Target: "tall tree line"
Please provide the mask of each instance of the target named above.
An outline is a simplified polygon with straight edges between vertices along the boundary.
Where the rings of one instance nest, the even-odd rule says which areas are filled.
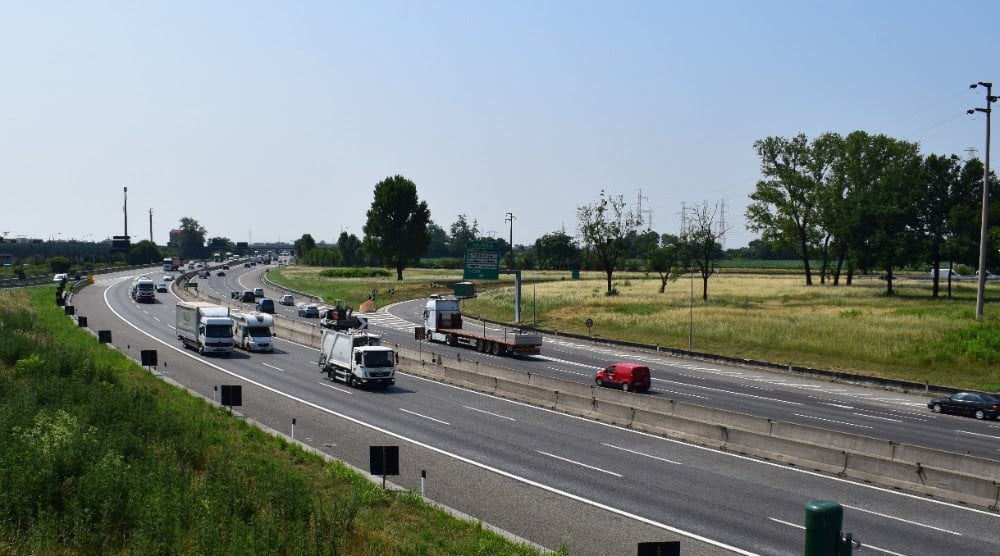
[[[844,136],[829,132],[810,140],[802,133],[792,138],[769,137],[756,141],[753,146],[761,162],[762,179],[757,183],[746,213],[748,228],[781,248],[792,248],[804,264],[806,285],[812,285],[815,270],[811,261],[820,261],[820,282],[840,283],[842,274],[849,285],[855,272],[880,272],[885,276],[888,295],[893,293],[894,270],[910,266],[939,268],[954,262],[973,264],[978,253],[983,165],[977,158],[963,163],[956,155],[921,155],[917,143],[856,131]],[[990,265],[997,264],[996,241],[1000,228],[993,226]],[[990,175],[991,198],[997,195],[997,180]],[[996,222],[999,211],[994,203],[990,220]],[[938,277],[935,273],[933,295],[939,295]]]

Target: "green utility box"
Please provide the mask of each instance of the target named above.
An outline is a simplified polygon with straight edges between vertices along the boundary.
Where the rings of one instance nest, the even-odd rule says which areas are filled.
[[[468,298],[472,298],[476,297],[475,287],[473,282],[459,282],[454,285],[454,296],[461,299]]]

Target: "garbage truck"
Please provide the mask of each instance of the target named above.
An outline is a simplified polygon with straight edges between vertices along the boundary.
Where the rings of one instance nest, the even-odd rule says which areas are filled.
[[[380,345],[380,335],[356,330],[344,331],[325,329],[322,334],[321,349],[318,363],[320,372],[325,373],[333,381],[343,381],[352,387],[365,386],[375,386],[386,388],[394,383],[395,367],[398,358],[393,348]]]
[[[252,352],[273,352],[272,334],[271,329],[274,323],[274,316],[266,313],[248,313],[238,312],[233,314],[233,334],[235,345],[240,348]]]
[[[210,354],[217,353],[225,355],[233,354],[234,345],[233,338],[233,320],[230,316],[229,308],[201,301],[193,302],[181,301],[176,304],[176,330],[177,338],[181,340],[185,347],[196,349],[200,354]]]

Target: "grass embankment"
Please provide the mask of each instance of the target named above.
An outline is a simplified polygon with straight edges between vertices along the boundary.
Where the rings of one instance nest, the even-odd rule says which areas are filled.
[[[606,282],[602,273],[583,273],[581,280],[570,280],[567,272],[525,272],[522,293],[522,321],[540,328],[587,335],[586,318],[595,321],[589,332],[596,336],[744,358],[995,392],[1000,389],[1000,283],[988,283],[984,322],[974,320],[976,292],[975,282],[955,282],[951,298],[946,298],[943,285],[940,299],[930,298],[931,280],[901,279],[894,283],[896,295],[887,298],[883,280],[859,279],[852,286],[804,285],[804,276],[724,273],[710,277],[708,302],[701,301],[701,279],[695,276],[692,311],[691,281],[686,277],[668,284],[667,293],[659,294],[659,278],[639,273],[616,273],[614,283],[619,295],[605,296]],[[353,278],[321,277],[317,269],[290,267],[270,272],[273,281],[329,298],[364,299],[373,286],[381,292],[375,299],[382,306],[394,300],[423,297],[431,293],[450,293],[449,286],[460,279],[461,271],[406,270],[402,284],[391,277]],[[513,321],[512,277],[506,276],[499,282],[477,283],[479,297],[464,302],[465,313],[503,322]],[[396,290],[392,298],[383,295],[390,286]]]
[[[291,443],[268,435],[199,398],[161,382],[125,356],[98,343],[91,335],[76,327],[53,302],[53,287],[0,292],[0,553],[63,554],[83,553],[338,554],[535,554],[530,548],[514,545],[478,524],[459,521],[425,503],[417,494],[386,492],[340,463],[329,463]]]

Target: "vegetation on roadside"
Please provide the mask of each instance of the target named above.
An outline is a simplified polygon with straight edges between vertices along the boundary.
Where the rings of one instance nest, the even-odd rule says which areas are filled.
[[[1000,283],[988,283],[984,321],[974,320],[976,289],[973,281],[955,281],[951,298],[930,298],[931,281],[923,276],[897,280],[896,295],[886,297],[881,279],[857,277],[851,287],[804,286],[800,275],[722,272],[713,278],[715,294],[706,302],[700,299],[696,276],[692,285],[690,275],[670,284],[664,294],[659,294],[659,277],[638,272],[616,273],[617,296],[606,296],[603,273],[583,272],[580,280],[571,280],[568,272],[525,271],[522,292],[522,325],[545,329],[735,357],[994,392],[1000,389]],[[382,293],[389,280],[320,278],[316,269],[289,266],[270,273],[270,279],[286,286],[335,298],[358,299],[375,287]],[[466,314],[511,323],[514,314],[512,278],[505,275],[501,281],[476,283],[479,297],[462,302]],[[394,296],[376,295],[380,307],[398,300],[425,297],[431,293],[448,294],[462,272],[412,269],[407,280],[396,282]],[[589,331],[585,323],[589,317],[595,322]]]
[[[516,545],[475,523],[457,520],[412,493],[387,492],[342,464],[328,462],[284,440],[269,435],[205,401],[161,382],[122,354],[104,346],[69,320],[53,302],[53,287],[0,291],[0,553],[23,554],[126,553],[437,554],[535,554],[531,547]]]

